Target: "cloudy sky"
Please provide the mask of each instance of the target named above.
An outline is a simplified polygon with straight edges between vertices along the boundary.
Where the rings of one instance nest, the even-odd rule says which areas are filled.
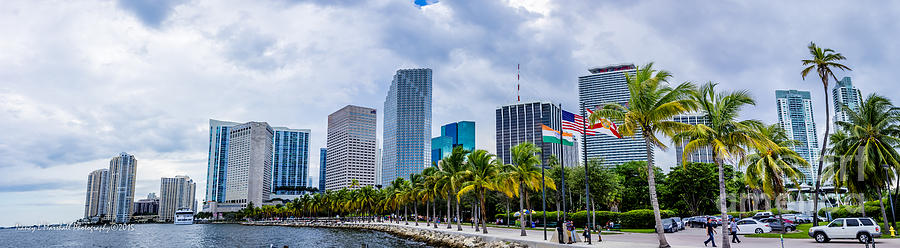
[[[381,109],[393,74],[397,69],[426,67],[434,70],[433,134],[439,133],[439,124],[462,120],[477,121],[477,147],[494,151],[494,108],[515,101],[516,65],[521,64],[522,101],[553,101],[569,106],[577,105],[577,77],[586,74],[589,67],[626,62],[641,64],[651,62],[673,73],[675,81],[720,82],[723,89],[749,89],[759,104],[744,111],[744,117],[774,123],[774,89],[812,90],[818,123],[824,123],[821,83],[814,78],[802,81],[800,60],[807,57],[806,45],[811,41],[844,53],[853,72],[838,72],[839,76],[851,76],[864,95],[875,92],[900,100],[892,74],[899,67],[897,36],[900,32],[897,3],[842,1],[778,1],[753,3],[725,1],[546,1],[542,0],[446,1],[415,4],[412,0],[334,1],[206,1],[202,0],[118,1],[5,1],[0,14],[0,163],[0,226],[74,220],[83,214],[85,180],[90,171],[108,166],[108,160],[123,150],[138,157],[136,200],[159,190],[159,177],[186,174],[198,181],[198,199],[205,190],[208,120],[265,121],[272,125],[312,129],[310,168],[317,179],[319,147],[325,147],[326,115],[350,103]],[[664,164],[673,163],[675,155],[667,151],[656,158]]]

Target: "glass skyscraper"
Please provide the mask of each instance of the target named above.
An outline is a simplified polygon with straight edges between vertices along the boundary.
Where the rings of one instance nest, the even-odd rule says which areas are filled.
[[[209,119],[210,130],[208,160],[208,168],[206,194],[206,201],[219,202],[224,202],[226,182],[226,173],[228,153],[228,140],[230,128],[240,124],[240,123]]]
[[[813,108],[809,91],[785,90],[776,90],[776,100],[779,125],[786,131],[788,138],[799,142],[793,149],[811,165],[818,165],[819,151],[816,129],[814,121]],[[813,186],[818,175],[816,170],[812,169],[814,166],[798,168],[807,177],[803,182]]]
[[[431,148],[432,164],[437,164],[442,158],[447,157],[455,146],[460,146],[469,151],[474,151],[475,147],[475,123],[472,121],[461,121],[459,122],[447,124],[441,127],[441,136],[432,138]]]
[[[687,158],[687,162],[710,163],[714,163],[713,151],[708,145],[690,154]],[[681,115],[673,117],[673,121],[693,125],[702,124],[707,125],[711,124],[707,115],[700,114],[694,115]],[[682,166],[684,160],[683,156],[684,146],[691,140],[686,139],[675,142],[676,154],[676,162],[677,166]]]
[[[564,151],[566,156],[563,161],[565,166],[579,165],[578,156],[578,148],[575,146],[565,146],[563,151],[559,143],[543,143],[542,129],[541,125],[545,125],[557,131],[561,130],[561,111],[558,105],[545,102],[530,102],[503,106],[496,108],[496,145],[497,157],[502,160],[504,164],[512,164],[512,157],[510,149],[514,146],[524,142],[529,142],[534,144],[541,149],[541,163],[546,166],[551,155],[555,155],[559,159],[563,159],[560,154]]]
[[[320,148],[320,159],[319,178],[319,182],[318,186],[319,192],[325,192],[326,178],[327,153],[327,148]]]
[[[108,217],[112,222],[119,223],[128,223],[130,220],[134,199],[134,193],[136,170],[136,160],[133,155],[122,152],[117,156],[112,158],[109,164],[108,175],[109,179],[107,192],[109,193],[108,200]]]
[[[301,194],[296,189],[307,186],[308,173],[309,142],[310,129],[291,129],[283,127],[274,127],[273,150],[273,174],[273,194],[283,194],[292,195]]]
[[[842,107],[845,105],[852,110],[857,111],[861,104],[862,99],[860,91],[852,85],[851,78],[845,76],[842,80],[838,81],[835,87],[832,91],[834,118],[835,123],[839,121],[849,121],[849,117]]]
[[[382,159],[382,185],[387,185],[397,177],[409,178],[410,174],[419,173],[431,163],[432,81],[432,69],[399,69],[394,76],[392,83],[384,104],[384,141]]]
[[[637,68],[632,64],[617,64],[589,69],[590,75],[578,77],[579,100],[586,107],[592,109],[600,108],[609,103],[617,103],[625,106],[630,99],[630,95],[625,78],[625,73],[633,75]],[[645,142],[640,132],[636,132],[635,136],[619,138],[607,135],[601,135],[587,136],[585,140],[586,144],[586,154],[589,159],[602,159],[603,166],[613,166],[631,161],[647,161],[647,150]],[[587,116],[586,111],[582,107],[581,112],[582,116]],[[615,123],[621,127],[623,123]],[[652,156],[654,150],[650,150]]]

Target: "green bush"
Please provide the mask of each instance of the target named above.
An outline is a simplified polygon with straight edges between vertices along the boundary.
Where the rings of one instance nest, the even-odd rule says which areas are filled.
[[[638,210],[634,210],[619,214],[619,220],[623,228],[653,228],[655,224],[655,220],[654,215],[652,210],[648,209],[642,209]],[[661,210],[661,218],[668,218],[674,216],[676,212],[669,210]]]
[[[857,206],[845,205],[846,206],[830,207],[824,208],[819,210],[818,213],[821,216],[827,216],[826,213],[829,212],[831,213],[831,218],[842,218],[857,217],[861,217],[864,215],[857,204]],[[869,217],[879,222],[883,221],[881,215],[881,208],[877,205],[877,201],[875,201],[875,206],[869,205],[867,202],[865,205],[865,216]]]

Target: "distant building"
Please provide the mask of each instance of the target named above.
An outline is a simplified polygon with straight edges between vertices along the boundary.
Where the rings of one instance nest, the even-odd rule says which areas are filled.
[[[99,169],[91,172],[88,177],[86,195],[84,217],[89,219],[95,217],[106,216],[107,212],[109,183],[109,169]]]
[[[299,189],[308,185],[309,170],[309,144],[310,130],[306,129],[292,129],[281,127],[273,127],[275,132],[273,142],[273,166],[272,179],[273,194],[280,195],[295,195],[300,194]]]
[[[319,177],[319,181],[318,188],[319,192],[325,192],[326,186],[326,177],[327,155],[327,148],[320,148],[320,160]]]
[[[109,167],[109,182],[107,191],[109,191],[108,219],[116,223],[128,223],[131,216],[134,199],[134,193],[136,170],[136,160],[133,155],[122,152],[118,156],[111,159]]]
[[[239,204],[243,207],[252,202],[254,206],[262,206],[263,202],[269,200],[272,190],[272,155],[274,130],[265,122],[250,122],[231,127],[229,134],[228,157],[226,175],[225,203]]]
[[[157,193],[152,192],[150,193],[149,193],[146,199],[159,199],[156,194]]]
[[[386,185],[397,178],[404,178],[409,179],[410,174],[419,173],[431,163],[431,152],[432,90],[432,69],[399,69],[394,76],[390,89],[384,103],[384,130],[382,152],[382,185]]]
[[[133,211],[133,216],[146,215],[159,215],[159,198],[148,198],[146,199],[142,199],[134,202]]]
[[[541,149],[541,164],[548,166],[550,156],[554,156],[566,166],[578,165],[578,147],[569,145],[564,148],[558,143],[543,143],[542,124],[558,131],[561,131],[561,111],[558,105],[545,102],[530,102],[501,106],[496,109],[496,144],[497,158],[502,160],[506,164],[512,164],[511,148],[523,142],[531,142]],[[562,156],[565,151],[566,157]]]
[[[186,176],[176,176],[173,178],[161,178],[159,206],[159,221],[168,222],[174,221],[175,212],[180,209],[189,209],[193,211],[197,208],[194,204],[195,202],[196,185],[190,177]]]
[[[630,95],[625,78],[625,74],[633,75],[638,68],[633,64],[628,63],[598,67],[589,69],[590,74],[578,78],[579,101],[587,108],[593,109],[600,108],[609,103],[617,103],[625,106],[630,99]],[[647,149],[646,144],[640,132],[636,132],[635,136],[619,138],[607,135],[586,136],[586,154],[589,159],[601,159],[604,166],[613,166],[632,161],[647,161]],[[587,116],[586,109],[581,109],[581,116]],[[621,127],[623,123],[615,123]],[[649,149],[652,157],[653,149]]]
[[[713,151],[710,146],[706,146],[697,150],[689,155],[686,160],[690,163],[692,162],[703,163],[714,163]],[[701,114],[697,114],[693,115],[681,115],[673,117],[673,121],[693,125],[701,124],[708,125],[710,124],[708,116]],[[676,162],[677,166],[682,166],[685,159],[683,156],[684,146],[691,141],[689,140],[685,139],[680,141],[675,142],[676,154]]]
[[[226,187],[226,173],[228,157],[228,152],[230,131],[231,127],[240,125],[240,123],[209,119],[210,129],[207,182],[205,201],[224,202]]]
[[[446,157],[452,152],[453,147],[460,146],[469,151],[474,151],[475,147],[475,122],[471,121],[462,121],[458,122],[450,123],[441,127],[441,135],[432,139],[431,149],[432,165],[437,164],[437,162]]]
[[[360,187],[375,185],[376,131],[376,110],[371,108],[349,105],[328,116],[328,126],[325,183],[325,190],[337,190],[350,187],[354,179],[358,182]]]
[[[799,142],[793,149],[811,165],[818,164],[819,152],[818,142],[813,112],[813,106],[809,91],[785,90],[776,90],[776,101],[779,125],[787,132],[788,139],[795,140]],[[817,177],[817,171],[812,169],[812,166],[808,167],[801,166],[799,169],[806,177],[803,182],[810,185],[814,184]]]
[[[860,92],[857,88],[853,86],[850,77],[844,77],[842,80],[838,81],[832,91],[834,118],[834,123],[841,121],[845,122],[849,121],[849,116],[843,108],[844,104],[853,111],[858,111],[861,105],[862,97]]]

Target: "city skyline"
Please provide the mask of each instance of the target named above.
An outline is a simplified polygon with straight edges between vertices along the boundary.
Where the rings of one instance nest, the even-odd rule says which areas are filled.
[[[0,226],[69,220],[83,215],[85,175],[108,164],[109,156],[125,150],[142,160],[135,182],[135,195],[158,191],[160,176],[189,175],[202,187],[207,184],[208,118],[261,121],[311,129],[310,147],[325,147],[326,114],[347,104],[381,107],[396,68],[432,68],[434,72],[433,124],[467,119],[477,122],[477,147],[495,153],[494,108],[516,103],[516,64],[521,64],[521,102],[546,101],[563,103],[565,109],[578,113],[577,80],[589,68],[626,61],[640,65],[650,62],[673,73],[673,82],[718,82],[723,90],[748,89],[758,103],[743,114],[770,124],[777,122],[773,89],[794,89],[811,91],[813,104],[819,110],[825,105],[820,81],[799,78],[799,58],[805,58],[810,40],[846,54],[855,71],[838,73],[838,78],[848,75],[862,92],[882,92],[889,98],[898,99],[895,83],[881,83],[900,62],[889,55],[897,48],[890,42],[894,27],[878,21],[893,17],[899,7],[893,3],[868,11],[851,3],[834,2],[817,7],[822,16],[811,15],[803,3],[764,4],[640,2],[596,4],[510,1],[477,3],[447,1],[421,7],[406,2],[324,3],[240,3],[216,5],[189,1],[163,1],[157,6],[137,6],[114,2],[83,1],[59,3],[7,2],[8,15],[0,16],[3,31],[16,39],[0,40],[0,67],[5,80],[0,85],[0,111],[6,118],[0,120],[0,156],[7,158],[0,166],[0,196],[19,200],[0,204],[0,210],[17,214],[0,222]],[[659,164],[674,164],[675,154],[656,150]],[[815,115],[820,142],[826,123],[822,112]],[[309,156],[309,172],[318,170],[319,156]],[[233,12],[233,7],[247,10],[241,17]],[[431,125],[432,135],[440,130],[438,125]],[[311,22],[323,24],[315,27],[300,24]],[[849,19],[834,16],[864,16]]]

